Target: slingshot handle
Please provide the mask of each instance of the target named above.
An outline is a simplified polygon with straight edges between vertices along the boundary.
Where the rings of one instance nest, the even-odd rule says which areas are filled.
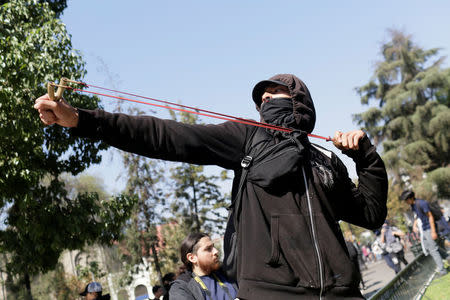
[[[52,82],[48,82],[47,87],[47,89],[50,100],[57,101],[59,101],[62,97],[63,93],[65,89],[63,86],[67,86],[68,81],[67,78],[63,77],[60,80],[58,89],[57,90],[55,95],[54,83]]]
[[[48,82],[47,87],[48,97],[49,95],[50,100],[54,101],[55,99],[55,95],[53,83],[54,84],[53,82]]]

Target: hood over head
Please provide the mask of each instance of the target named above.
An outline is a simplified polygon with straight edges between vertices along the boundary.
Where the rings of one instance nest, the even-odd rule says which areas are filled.
[[[268,80],[264,80],[256,84],[253,90],[252,95],[253,101],[254,101],[259,112],[262,100],[262,96],[266,87],[271,84],[276,83],[288,87],[293,103],[293,115],[295,119],[295,128],[310,133],[314,130],[316,117],[314,105],[309,91],[304,82],[294,75],[290,74],[279,74],[272,77]]]

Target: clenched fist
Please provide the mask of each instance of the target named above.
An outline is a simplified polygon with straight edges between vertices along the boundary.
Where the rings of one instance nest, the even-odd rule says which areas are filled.
[[[57,124],[61,126],[68,127],[76,127],[78,123],[78,111],[63,99],[58,101],[54,101],[50,100],[48,94],[46,94],[35,100],[34,108],[39,111],[39,116],[42,122],[47,125]]]
[[[334,145],[339,149],[342,150],[358,150],[359,148],[359,142],[365,135],[364,131],[359,130],[355,130],[345,133],[340,132],[342,131],[336,131],[334,136],[332,140]]]

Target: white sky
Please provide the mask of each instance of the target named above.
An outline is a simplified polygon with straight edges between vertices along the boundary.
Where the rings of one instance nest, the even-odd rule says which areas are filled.
[[[69,2],[62,19],[72,37],[73,47],[80,50],[87,64],[87,83],[121,90],[233,115],[255,119],[259,119],[251,98],[252,87],[259,81],[278,73],[293,73],[305,81],[309,88],[316,106],[317,120],[314,133],[329,136],[339,129],[345,131],[357,129],[351,118],[352,114],[364,111],[354,88],[368,82],[373,72],[375,62],[381,59],[379,55],[380,45],[389,39],[387,28],[400,29],[411,35],[418,45],[426,49],[437,47],[442,48],[441,55],[448,55],[450,47],[450,1],[313,1],[186,1],[156,1],[78,0]],[[115,180],[122,169],[120,162],[106,154],[102,163],[89,169],[89,173],[103,178],[109,192],[119,192],[124,182]],[[356,177],[352,161],[341,155],[352,177]],[[107,97],[102,103],[108,111],[114,106]],[[158,109],[155,116],[166,118],[166,112]],[[314,140],[332,150],[333,145]],[[217,122],[203,117],[202,122]]]

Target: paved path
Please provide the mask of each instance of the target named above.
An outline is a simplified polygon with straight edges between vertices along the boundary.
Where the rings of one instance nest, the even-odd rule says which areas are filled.
[[[374,294],[383,287],[395,277],[395,273],[392,269],[388,267],[385,261],[382,259],[376,262],[367,264],[367,269],[362,269],[362,274],[366,289],[361,291],[366,298],[370,298]],[[407,252],[405,257],[408,262],[412,262],[414,260],[414,256],[411,252]],[[401,264],[402,269],[405,267]]]

